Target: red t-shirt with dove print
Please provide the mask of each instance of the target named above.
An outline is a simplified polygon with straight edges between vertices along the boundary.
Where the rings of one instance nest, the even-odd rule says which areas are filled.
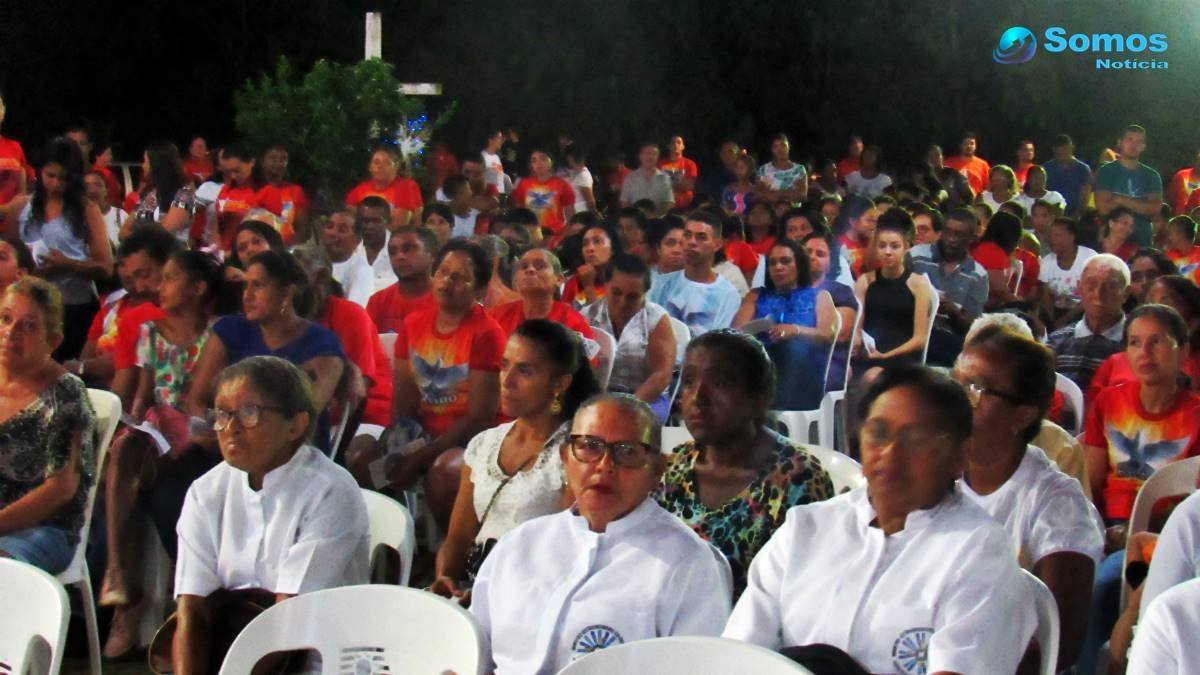
[[[1167,411],[1155,414],[1148,413],[1140,402],[1140,382],[1130,381],[1102,390],[1091,404],[1084,433],[1084,445],[1106,449],[1109,457],[1108,473],[1103,492],[1106,519],[1129,519],[1136,494],[1143,483],[1153,472],[1171,462],[1200,454],[1200,396],[1181,387],[1175,402]]]
[[[407,316],[397,336],[395,354],[397,360],[406,360],[421,396],[418,411],[418,420],[426,432],[434,438],[441,436],[457,420],[464,416],[468,409],[469,384],[468,377],[471,370],[498,372],[506,340],[503,330],[481,305],[476,304],[455,330],[449,333],[439,333],[436,328],[437,308],[419,310]]]

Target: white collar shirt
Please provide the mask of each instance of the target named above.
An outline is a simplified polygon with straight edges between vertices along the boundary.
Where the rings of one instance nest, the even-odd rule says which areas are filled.
[[[864,487],[830,500],[791,508],[785,521],[751,563],[747,588],[734,608],[723,635],[772,648],[822,643],[841,648],[872,673],[1012,673],[1037,623],[1028,587],[1012,555],[1012,545],[1000,525],[954,490],[934,508],[910,513],[902,530],[890,536],[871,523],[877,518]]]
[[[671,514],[648,498],[626,516],[609,524],[604,533],[591,532],[585,519],[571,509],[525,522],[503,537],[484,563],[473,587],[471,613],[480,621],[492,659],[487,669],[500,674],[553,674],[572,661],[598,649],[642,639],[679,635],[718,635],[730,609],[731,581],[727,564],[718,552]]]
[[[286,464],[265,474],[261,491],[251,489],[247,473],[222,462],[190,486],[177,527],[179,553],[176,569],[175,594],[206,596],[217,590],[262,589],[278,594],[295,594],[368,582],[368,519],[360,490],[349,473],[312,446],[303,445]]]
[[[1123,343],[1126,318],[1123,314],[1121,319],[1112,326],[1100,333],[1100,336],[1108,340],[1119,343]],[[1091,328],[1087,324],[1086,318],[1082,318],[1075,324],[1074,333],[1076,338],[1081,339],[1093,336],[1095,334]]]
[[[1200,633],[1200,579],[1192,579],[1166,590],[1151,603],[1141,616],[1133,642],[1127,671],[1127,675],[1193,675],[1200,672],[1200,650],[1196,650],[1196,635]]]
[[[1141,597],[1140,611],[1144,614],[1153,600],[1171,587],[1200,576],[1200,491],[1191,495],[1172,510],[1155,547],[1153,558]]]
[[[998,489],[987,495],[978,495],[963,478],[959,480],[959,486],[965,496],[1002,524],[1016,548],[1018,563],[1031,572],[1038,562],[1048,555],[1061,552],[1071,552],[1083,554],[1098,562],[1102,555],[1104,546],[1102,520],[1092,503],[1085,497],[1079,482],[1064,473],[1038,447],[1028,446],[1015,473]]]
[[[365,248],[361,243],[346,261],[332,263],[332,276],[342,287],[345,298],[365,308],[375,289],[375,274],[371,264],[367,260]]]
[[[363,255],[371,267],[374,281],[372,294],[390,286],[398,281],[392,266],[388,252],[388,244],[390,240],[390,232],[385,230],[385,239],[382,247],[373,262],[368,259],[364,243],[359,245]]]

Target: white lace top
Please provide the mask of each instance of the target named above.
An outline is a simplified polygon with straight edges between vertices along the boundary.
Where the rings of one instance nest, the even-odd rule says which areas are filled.
[[[564,468],[559,450],[569,431],[569,423],[563,423],[545,442],[543,451],[529,468],[516,474],[499,494],[475,538],[476,543],[499,537],[527,520],[562,510],[561,491],[565,481]],[[506,477],[498,463],[502,444],[515,422],[509,422],[488,429],[476,435],[469,443],[464,454],[464,461],[470,469],[474,490],[473,501],[477,517],[482,518],[497,490]]]

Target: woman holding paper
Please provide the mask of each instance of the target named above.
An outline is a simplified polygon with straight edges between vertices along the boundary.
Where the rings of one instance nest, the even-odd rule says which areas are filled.
[[[130,582],[141,577],[138,564],[143,558],[137,546],[145,540],[139,509],[139,496],[143,488],[154,483],[164,456],[179,454],[188,445],[187,416],[183,411],[183,397],[190,386],[197,360],[212,332],[212,305],[220,290],[221,266],[213,257],[199,251],[178,251],[164,265],[158,303],[165,316],[142,325],[137,343],[137,364],[141,373],[129,421],[137,426],[127,430],[113,443],[105,479],[107,543],[107,565],[97,604],[115,608],[104,655],[115,659],[133,650],[142,607],[141,590]]]
[[[744,298],[740,309],[734,320],[734,326],[756,335],[762,340],[777,371],[788,374],[778,384],[771,407],[780,410],[811,410],[817,407],[823,394],[828,345],[832,344],[835,307],[829,291],[812,287],[808,254],[798,243],[790,240],[779,240],[769,249],[767,257],[767,274],[763,287],[755,289]]]

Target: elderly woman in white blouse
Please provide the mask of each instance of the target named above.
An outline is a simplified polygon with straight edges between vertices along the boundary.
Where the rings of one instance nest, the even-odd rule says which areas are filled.
[[[368,582],[368,522],[365,506],[354,478],[308,442],[317,421],[308,377],[292,364],[274,356],[251,357],[226,368],[217,379],[215,406],[211,415],[224,461],[190,486],[177,528],[179,541],[175,588],[178,605],[172,653],[175,674],[208,673],[217,667],[209,645],[214,622],[223,618],[209,598],[216,592],[255,589],[267,592],[278,601],[297,594]]]
[[[521,323],[506,344],[500,368],[501,412],[514,420],[481,432],[470,441],[464,453],[461,481],[446,538],[437,554],[436,578],[430,590],[441,595],[466,600],[468,587],[484,558],[499,537],[528,519],[563,510],[570,502],[565,489],[563,466],[559,450],[567,435],[570,420],[582,402],[600,391],[578,335],[564,325],[544,319],[532,319]]]
[[[568,439],[561,450],[570,490],[577,500],[571,509],[524,523],[503,537],[483,565],[473,588],[471,611],[480,623],[489,646],[490,670],[500,675],[512,673],[554,673],[572,661],[598,649],[642,639],[678,635],[717,635],[728,615],[731,589],[730,573],[724,557],[650,497],[665,467],[657,418],[645,403],[627,394],[604,394],[584,403],[574,417]]]
[[[971,431],[972,409],[961,386],[925,367],[903,365],[885,371],[864,397],[860,410],[863,419],[861,449],[867,486],[823,502],[792,507],[785,522],[750,564],[748,586],[734,609],[723,635],[772,648],[825,644],[841,649],[872,673],[1013,674],[1034,630],[1035,618],[1031,593],[1017,565],[1009,538],[1001,525],[963,496],[956,486]]]
[[[646,300],[652,280],[650,269],[640,258],[630,255],[618,255],[610,263],[610,274],[606,297],[580,310],[590,325],[612,334],[617,340],[616,355],[608,387],[608,391],[632,394],[650,405],[660,420],[665,420],[670,408],[669,390],[677,355],[676,337],[670,318],[662,307]]]

